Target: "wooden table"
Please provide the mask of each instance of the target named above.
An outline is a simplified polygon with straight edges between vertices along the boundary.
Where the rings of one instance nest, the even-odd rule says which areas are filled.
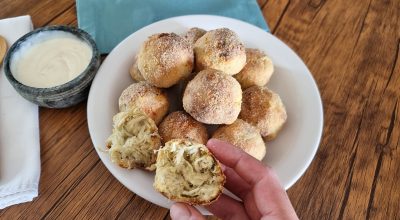
[[[400,219],[400,125],[399,121],[400,111],[399,101],[400,87],[400,0],[377,1],[367,0],[333,0],[329,1],[317,0],[302,1],[298,0],[265,0],[258,3],[273,33],[296,51],[309,67],[317,82],[323,99],[325,119],[323,137],[317,154],[308,170],[303,176],[288,192],[295,209],[301,219]],[[128,190],[111,175],[99,159],[93,147],[88,131],[86,117],[86,103],[66,109],[40,109],[40,129],[42,170],[39,195],[33,202],[13,206],[0,211],[0,219],[18,218],[87,218],[160,219],[169,218],[168,210],[151,204]],[[75,2],[71,0],[52,1],[48,0],[1,0],[0,5],[0,18],[30,14],[35,27],[56,24],[77,25]]]

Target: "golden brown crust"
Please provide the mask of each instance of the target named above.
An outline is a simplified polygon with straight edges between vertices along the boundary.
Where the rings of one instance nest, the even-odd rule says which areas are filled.
[[[208,139],[208,135],[206,127],[201,123],[197,121],[183,111],[177,111],[173,112],[166,116],[159,126],[159,132],[162,139],[163,143],[165,143],[173,139],[188,139],[201,144],[206,144]]]
[[[207,68],[211,68],[219,70],[229,75],[233,75],[238,73],[244,66],[246,62],[246,57],[245,48],[243,44],[235,33],[227,28],[222,28],[210,31],[209,31],[200,38],[196,42],[194,46],[194,50],[196,58],[196,70],[199,71]]]
[[[176,202],[182,202],[194,205],[207,205],[217,200],[222,193],[225,180],[225,176],[218,161],[204,145],[194,143],[188,140],[180,139],[174,139],[166,143],[165,147],[161,148],[158,153],[156,168],[157,166],[155,180],[153,185],[156,190],[169,199]],[[184,172],[186,167],[191,167],[191,170],[196,177],[187,179]],[[196,185],[196,179],[208,174],[212,174],[212,178],[203,179],[202,185]],[[191,161],[192,165],[176,162],[178,161]],[[198,161],[201,158],[205,159],[205,156],[212,160]],[[206,165],[201,162],[208,163],[206,161],[213,163]],[[194,190],[194,192],[200,191],[200,193],[191,194]],[[197,166],[202,166],[200,171]],[[190,194],[186,196],[185,192]],[[180,152],[182,150],[185,152]]]
[[[119,107],[120,111],[125,111],[131,108],[138,108],[148,115],[150,117],[158,124],[160,123],[163,117],[167,114],[169,107],[169,102],[166,94],[163,90],[158,88],[151,85],[146,82],[138,82],[132,84],[123,91],[119,99]]]
[[[240,148],[247,153],[259,160],[261,160],[265,157],[266,151],[266,147],[264,142],[260,134],[258,129],[246,122],[238,118],[233,124],[221,126],[214,133],[212,137],[221,140],[225,141]]]
[[[173,33],[163,33],[150,36],[144,43],[141,48],[138,55],[138,68],[144,79],[153,85],[158,87],[165,88],[171,87],[172,85],[176,84],[182,79],[188,76],[192,71],[194,63],[194,54],[191,45],[181,37]]]
[[[191,45],[194,45],[197,40],[203,36],[206,32],[205,30],[197,27],[192,27],[194,28],[190,28],[183,36],[184,39],[188,41]]]
[[[131,67],[129,71],[131,78],[137,82],[141,81],[145,81],[145,80],[140,72],[138,68],[137,61],[137,59]]]
[[[221,72],[221,71],[211,69],[207,69],[198,73],[188,84],[184,92],[183,101],[183,106],[186,112],[187,112],[198,121],[208,124],[232,124],[237,118],[241,108],[242,92],[239,83],[232,77]]]
[[[286,110],[278,94],[274,93],[266,87],[253,86],[247,89],[243,93],[243,97],[242,110],[239,117],[240,118],[256,127],[260,130],[261,135],[267,140],[272,140],[277,134],[285,122],[287,118]]]
[[[238,81],[243,89],[245,89],[255,85],[258,86],[262,86],[266,85],[273,73],[274,69],[271,59],[263,52],[257,49],[247,48],[246,51],[246,64],[240,72],[234,76]]]

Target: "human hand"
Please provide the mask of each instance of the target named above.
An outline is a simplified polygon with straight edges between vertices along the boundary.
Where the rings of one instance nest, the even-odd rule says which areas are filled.
[[[296,214],[285,191],[280,184],[278,178],[272,169],[266,167],[260,162],[243,151],[228,143],[214,139],[210,139],[206,145],[209,149],[220,162],[227,179],[225,187],[243,201],[241,202],[236,200],[224,194],[221,195],[218,200],[207,206],[204,207],[217,217],[225,219],[298,219]],[[173,220],[189,219],[193,220],[204,219],[204,217],[192,206],[182,203],[175,203],[171,208],[170,213]]]

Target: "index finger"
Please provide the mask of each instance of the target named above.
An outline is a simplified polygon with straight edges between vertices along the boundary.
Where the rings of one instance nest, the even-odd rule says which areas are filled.
[[[231,168],[235,170],[237,174],[243,178],[247,182],[252,185],[253,185],[262,179],[265,175],[269,175],[268,169],[259,161],[238,148],[226,142],[215,139],[211,139],[207,142],[207,146],[209,149],[220,162]]]

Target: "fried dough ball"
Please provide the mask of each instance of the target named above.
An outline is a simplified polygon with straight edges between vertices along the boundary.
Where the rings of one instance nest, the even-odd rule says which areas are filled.
[[[246,64],[240,72],[234,76],[238,81],[243,89],[245,89],[255,85],[258,86],[262,86],[266,85],[273,73],[274,69],[273,64],[270,58],[263,52],[257,49],[247,48],[246,51],[246,60],[247,58]]]
[[[137,168],[141,168],[152,171],[155,167],[156,155],[154,151],[160,148],[161,144],[160,136],[158,134],[158,130],[153,120],[144,113],[138,109],[133,108],[126,111],[120,112],[113,117],[113,131],[106,143],[112,162],[124,168],[130,169]]]
[[[126,111],[131,108],[138,108],[141,110],[154,120],[156,124],[159,124],[164,116],[167,114],[169,106],[169,102],[166,94],[163,90],[153,86],[146,82],[141,82],[133,83],[123,91],[119,99],[119,107],[120,111]]]
[[[198,121],[207,124],[231,124],[236,120],[241,110],[242,92],[240,85],[233,77],[223,73],[220,71],[212,69],[207,69],[198,73],[187,85],[183,97],[183,106],[186,112]]]
[[[198,71],[209,68],[216,69],[221,71],[229,75],[233,75],[239,73],[246,63],[246,57],[245,48],[243,44],[240,40],[238,36],[231,30],[227,28],[221,28],[215,30],[209,31],[200,38],[196,42],[194,46],[194,50],[196,58],[196,70]]]
[[[243,97],[242,110],[239,117],[259,129],[261,134],[265,140],[270,140],[274,139],[282,127],[285,122],[287,118],[287,114],[284,106],[278,94],[275,93],[266,87],[254,86],[247,89],[243,92]]]
[[[167,142],[172,139],[188,139],[194,142],[206,145],[208,139],[208,135],[206,127],[201,123],[192,118],[192,117],[183,111],[177,111],[173,112],[166,116],[159,126],[159,132],[162,139],[163,143]]]
[[[194,63],[194,54],[191,45],[186,40],[174,33],[162,33],[150,36],[144,43],[141,48],[138,55],[138,68],[144,79],[154,86],[162,88],[167,88],[173,86],[186,77],[192,72]]]
[[[140,72],[138,68],[137,61],[137,59],[134,64],[131,67],[129,71],[131,78],[137,82],[141,81],[145,81],[145,80]]]
[[[155,189],[169,199],[178,202],[188,203],[194,205],[204,205],[212,203],[221,195],[225,178],[219,163],[204,145],[187,140],[179,139],[173,139],[165,144],[165,146],[158,151],[155,180],[153,185]]]
[[[238,118],[233,124],[221,126],[214,133],[212,137],[221,140],[225,141],[240,148],[247,153],[259,160],[261,160],[265,157],[266,151],[266,147],[264,142],[260,134],[258,129],[246,122]]]
[[[194,27],[190,29],[183,35],[183,38],[189,42],[190,44],[194,45],[197,40],[204,35],[207,31],[206,31],[203,29],[195,27]]]

